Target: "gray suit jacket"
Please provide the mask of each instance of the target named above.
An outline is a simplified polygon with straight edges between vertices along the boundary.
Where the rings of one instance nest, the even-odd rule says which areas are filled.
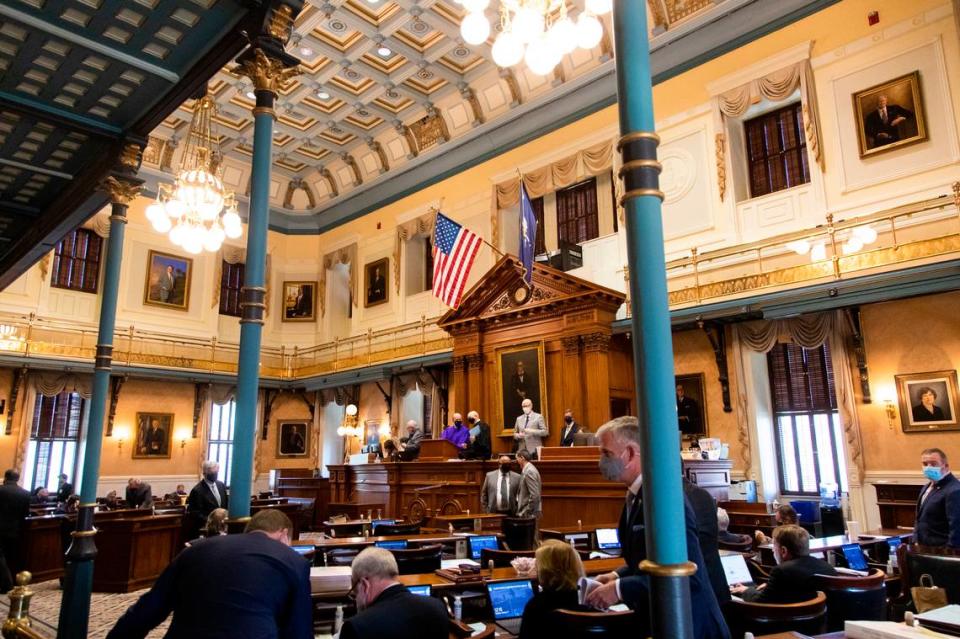
[[[424,435],[423,430],[417,429],[413,434],[400,439],[400,442],[404,444],[407,450],[415,449],[419,449]]]
[[[539,472],[533,463],[527,463],[522,472],[518,497],[517,517],[535,517],[539,518],[542,514],[541,489],[541,478]]]
[[[499,469],[487,473],[481,491],[481,506],[485,513],[498,512],[497,506],[498,494],[497,486],[500,473]],[[508,495],[509,499],[508,510],[511,515],[517,513],[517,503],[521,479],[521,475],[511,470],[508,474]]]
[[[544,445],[544,440],[549,434],[548,428],[542,415],[531,411],[530,415],[521,415],[516,419],[515,428],[515,433],[524,435],[522,439],[518,439],[519,443],[518,450],[527,450],[532,453],[536,453],[538,447]]]

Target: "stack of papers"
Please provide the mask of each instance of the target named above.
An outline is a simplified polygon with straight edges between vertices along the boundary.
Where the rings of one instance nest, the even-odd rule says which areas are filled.
[[[332,592],[346,592],[350,590],[351,586],[351,566],[331,566],[329,567],[312,567],[310,571],[310,576],[311,592],[315,593]]]

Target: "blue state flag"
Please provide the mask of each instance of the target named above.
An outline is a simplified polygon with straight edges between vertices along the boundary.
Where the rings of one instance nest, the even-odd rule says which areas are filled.
[[[535,243],[537,232],[537,221],[527,192],[521,179],[520,189],[521,202],[520,237],[520,261],[524,268],[524,280],[528,285],[532,284],[532,273],[535,251]]]

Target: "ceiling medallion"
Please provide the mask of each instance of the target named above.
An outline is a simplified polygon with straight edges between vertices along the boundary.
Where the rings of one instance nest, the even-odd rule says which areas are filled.
[[[346,23],[339,19],[333,18],[328,23],[328,27],[332,32],[339,33],[345,32],[347,29]]]
[[[418,17],[410,24],[410,31],[418,35],[422,35],[428,32],[430,28],[429,25]]]
[[[457,46],[453,51],[453,53],[456,57],[463,58],[467,57],[470,53],[470,49],[463,46]]]
[[[417,77],[424,80],[429,80],[434,77],[434,73],[426,69],[422,69],[417,72]]]

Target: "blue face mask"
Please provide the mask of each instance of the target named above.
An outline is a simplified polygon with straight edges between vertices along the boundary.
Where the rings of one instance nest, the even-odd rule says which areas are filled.
[[[931,481],[936,482],[943,478],[942,468],[937,466],[923,466],[923,474]]]

